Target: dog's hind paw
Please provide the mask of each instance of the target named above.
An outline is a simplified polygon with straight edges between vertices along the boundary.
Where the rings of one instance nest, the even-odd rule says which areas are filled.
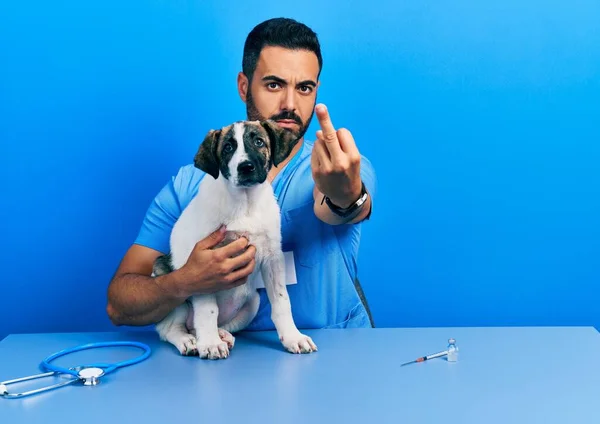
[[[310,337],[297,332],[297,333],[291,335],[285,334],[280,336],[280,340],[283,345],[289,352],[297,354],[302,353],[309,353],[317,351],[317,347],[313,341]]]
[[[228,344],[220,339],[219,338],[218,342],[212,343],[198,343],[197,347],[198,351],[198,354],[201,359],[224,359],[228,357],[230,352],[229,351]]]
[[[181,355],[186,356],[196,356],[198,353],[196,338],[190,334],[187,334],[180,336],[178,340],[174,343],[177,348],[181,354]]]
[[[233,349],[235,342],[235,337],[228,331],[221,328],[218,329],[220,340],[226,343],[227,343],[229,349]]]

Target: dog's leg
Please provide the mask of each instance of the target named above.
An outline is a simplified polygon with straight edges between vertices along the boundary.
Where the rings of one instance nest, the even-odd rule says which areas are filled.
[[[229,357],[229,350],[227,342],[223,341],[219,335],[218,326],[218,318],[219,310],[216,295],[211,294],[207,295],[195,296],[192,301],[193,305],[193,325],[195,330],[197,341],[197,346],[199,357],[203,359],[223,359]]]
[[[186,327],[186,319],[188,312],[188,307],[187,302],[177,307],[166,316],[163,320],[156,324],[156,329],[161,340],[166,341],[174,345],[182,355],[189,356],[193,356],[197,354],[196,339],[193,335],[189,333]]]
[[[273,249],[271,254],[265,257],[261,270],[263,279],[272,310],[271,317],[278,333],[281,342],[286,349],[292,353],[308,353],[318,350],[311,338],[299,332],[293,320],[291,309],[291,305],[285,283],[285,265],[283,253],[278,249]]]
[[[253,294],[238,312],[236,316],[229,322],[219,328],[219,334],[222,340],[228,343],[230,349],[234,347],[235,337],[231,334],[242,330],[247,327],[257,314],[260,303],[260,297],[256,290]]]

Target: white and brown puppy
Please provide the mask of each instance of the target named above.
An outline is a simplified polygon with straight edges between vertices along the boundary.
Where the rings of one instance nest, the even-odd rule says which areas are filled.
[[[243,234],[256,249],[256,265],[246,284],[212,294],[195,296],[188,300],[192,308],[191,332],[185,324],[190,306],[185,302],[155,326],[162,340],[170,342],[184,355],[198,353],[200,358],[218,359],[228,357],[235,338],[230,334],[244,329],[256,315],[260,302],[255,279],[260,272],[272,309],[271,316],[281,342],[288,351],[294,353],[309,353],[317,349],[311,338],[300,333],[293,320],[285,279],[285,264],[281,244],[280,212],[271,184],[266,180],[269,170],[283,161],[298,141],[292,133],[281,128],[273,121],[240,121],[218,130],[211,130],[201,144],[195,158],[195,166],[208,174],[199,183],[198,193],[184,210],[174,226],[171,236],[170,269],[178,269],[185,264],[196,243],[224,224],[231,233]]]

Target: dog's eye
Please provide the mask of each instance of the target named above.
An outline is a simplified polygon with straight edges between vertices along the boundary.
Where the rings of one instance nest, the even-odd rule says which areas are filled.
[[[223,151],[228,153],[232,151],[233,149],[233,147],[231,143],[227,142],[228,143],[225,143],[223,147]]]
[[[263,140],[259,138],[258,138],[256,139],[255,139],[254,143],[256,147],[260,147],[259,148],[264,146],[265,145],[264,140]]]

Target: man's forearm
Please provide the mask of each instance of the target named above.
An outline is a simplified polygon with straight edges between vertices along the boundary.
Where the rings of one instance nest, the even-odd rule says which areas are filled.
[[[186,298],[172,293],[166,288],[172,286],[172,282],[177,276],[175,272],[155,277],[138,274],[128,273],[117,276],[111,283],[108,292],[108,299],[107,312],[113,324],[118,325],[143,326],[157,323],[176,307],[185,302]]]

